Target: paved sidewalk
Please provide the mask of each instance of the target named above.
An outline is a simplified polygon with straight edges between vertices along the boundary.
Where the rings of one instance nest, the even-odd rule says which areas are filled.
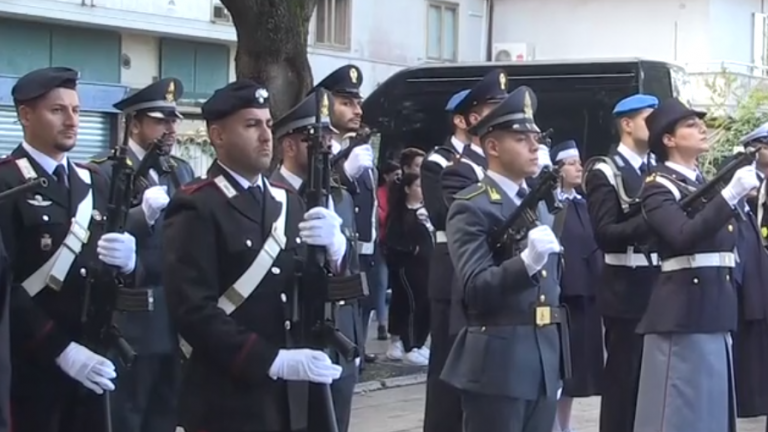
[[[353,403],[352,423],[349,432],[422,432],[423,410],[425,395],[425,386],[421,384],[372,392],[355,396]],[[599,398],[595,397],[587,399],[580,399],[575,402],[573,413],[573,432],[598,432]],[[738,426],[738,432],[765,432],[765,418],[740,420]]]

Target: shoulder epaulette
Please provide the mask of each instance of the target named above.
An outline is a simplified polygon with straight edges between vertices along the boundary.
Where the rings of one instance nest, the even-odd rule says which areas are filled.
[[[91,162],[86,163],[80,162],[74,162],[74,165],[80,168],[86,169],[92,172],[96,173],[100,173],[100,171],[94,166],[93,166]]]
[[[477,183],[468,187],[454,195],[454,198],[463,200],[467,200],[477,196],[487,190],[487,186],[483,183]]]
[[[648,175],[645,180],[645,183],[650,183],[655,181],[657,176],[657,174],[655,173],[651,173],[653,174]]]
[[[182,186],[181,191],[188,194],[191,194],[199,190],[203,187],[210,184],[214,183],[212,179],[206,178],[200,178],[199,181],[194,181]]]
[[[291,192],[295,192],[292,188],[282,183],[274,181],[275,180],[269,180],[270,187],[271,186],[273,186]]]
[[[104,162],[108,161],[109,158],[107,157],[103,157],[101,158],[94,158],[90,160],[89,159],[89,163],[98,164],[104,163]]]

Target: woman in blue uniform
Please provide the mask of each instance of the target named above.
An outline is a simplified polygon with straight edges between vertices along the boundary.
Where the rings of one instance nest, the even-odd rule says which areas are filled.
[[[661,272],[653,287],[648,307],[636,330],[644,336],[644,343],[634,432],[735,432],[735,411],[731,332],[736,331],[738,312],[737,294],[731,279],[736,259],[734,252],[737,238],[734,217],[744,198],[759,185],[753,165],[740,169],[722,189],[690,209],[683,209],[680,200],[705,184],[697,165],[697,158],[708,150],[707,129],[703,121],[704,113],[694,111],[674,98],[660,103],[657,109],[647,117],[650,149],[661,163],[646,181],[641,194],[642,211],[657,241]]]
[[[585,199],[575,191],[581,183],[583,174],[579,151],[576,142],[571,140],[559,144],[553,147],[550,152],[552,163],[559,167],[561,174],[561,188],[558,195],[565,205],[563,210],[555,218],[554,230],[559,236],[564,249],[564,266],[561,281],[561,293],[560,300],[567,308],[569,312],[572,370],[572,377],[565,381],[553,430],[555,432],[571,432],[570,421],[573,398],[594,396],[599,394],[599,380],[602,373],[604,355],[603,351],[601,318],[596,303],[596,285],[599,279],[602,255],[595,241]]]

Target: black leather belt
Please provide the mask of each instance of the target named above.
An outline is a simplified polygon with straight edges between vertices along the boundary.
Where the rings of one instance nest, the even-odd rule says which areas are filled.
[[[467,319],[467,326],[474,327],[517,326],[535,325],[539,327],[555,324],[561,324],[567,321],[567,311],[564,307],[541,305],[536,307],[524,314],[509,314],[492,318],[475,316],[468,314]]]

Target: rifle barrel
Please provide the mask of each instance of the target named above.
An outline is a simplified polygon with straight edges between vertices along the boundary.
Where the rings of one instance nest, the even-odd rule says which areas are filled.
[[[31,191],[31,190],[40,187],[45,189],[48,185],[48,180],[41,177],[0,193],[0,202],[2,202],[15,197],[21,194]]]

